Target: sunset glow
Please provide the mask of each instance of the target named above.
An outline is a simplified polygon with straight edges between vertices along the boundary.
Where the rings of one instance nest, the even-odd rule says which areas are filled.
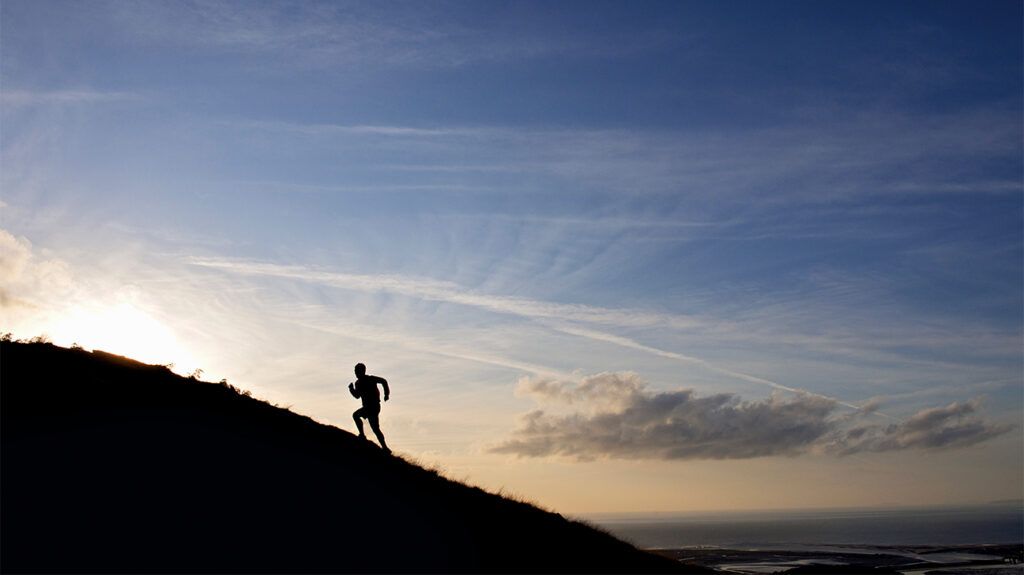
[[[49,336],[55,343],[66,345],[79,345],[87,349],[101,350],[132,358],[146,363],[166,365],[173,364],[173,370],[182,374],[188,374],[199,367],[193,355],[181,343],[169,327],[130,303],[123,302],[110,306],[80,306],[65,313],[59,321],[55,323]]]

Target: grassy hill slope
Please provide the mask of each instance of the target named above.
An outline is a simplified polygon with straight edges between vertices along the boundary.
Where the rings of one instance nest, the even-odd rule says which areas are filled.
[[[180,377],[163,367],[146,365],[114,355],[35,343],[4,342],[0,344],[0,498],[0,569],[5,571],[404,572],[704,572],[637,549],[602,532],[555,514],[447,479],[366,444],[349,433],[246,396],[227,386]]]

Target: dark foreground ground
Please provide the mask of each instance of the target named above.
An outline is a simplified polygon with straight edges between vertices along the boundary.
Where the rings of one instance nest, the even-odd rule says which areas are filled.
[[[5,341],[0,344],[0,456],[0,569],[4,572],[460,572],[701,573],[709,570],[643,551],[587,525],[456,482],[383,452],[346,432],[249,397],[229,386],[180,377],[161,366],[150,366],[100,352]]]

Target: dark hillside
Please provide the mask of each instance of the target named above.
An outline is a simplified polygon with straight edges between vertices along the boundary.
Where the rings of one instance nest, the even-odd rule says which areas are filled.
[[[606,534],[555,514],[457,483],[368,446],[349,433],[243,395],[228,386],[179,377],[163,367],[146,365],[113,355],[34,343],[0,343],[0,400],[2,439],[0,470],[0,567],[3,571],[410,572],[705,572],[639,550]]]

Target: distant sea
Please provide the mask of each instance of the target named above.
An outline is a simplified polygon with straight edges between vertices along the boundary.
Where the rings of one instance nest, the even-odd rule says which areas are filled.
[[[585,519],[642,548],[661,549],[706,546],[736,549],[778,548],[796,549],[827,545],[859,545],[882,546],[907,545],[958,545],[1024,543],[1024,503],[1014,502],[979,506],[921,508],[889,508],[674,514],[603,514],[586,516]]]

